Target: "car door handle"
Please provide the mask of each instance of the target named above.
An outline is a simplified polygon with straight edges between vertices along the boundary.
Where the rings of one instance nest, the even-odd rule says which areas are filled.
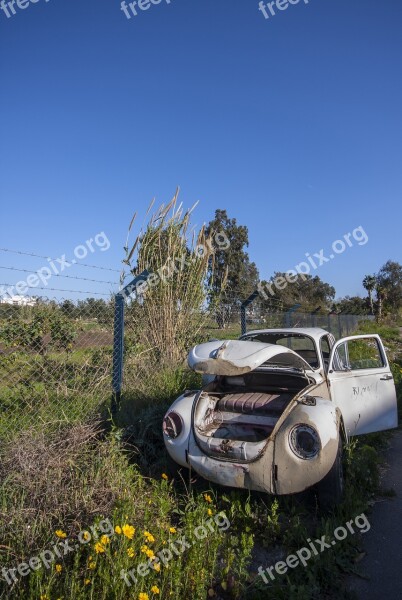
[[[389,380],[393,379],[392,375],[386,375],[382,377],[381,376],[380,380]]]

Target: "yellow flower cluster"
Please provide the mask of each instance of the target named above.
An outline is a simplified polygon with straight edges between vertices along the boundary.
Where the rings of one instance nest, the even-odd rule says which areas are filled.
[[[144,531],[144,538],[145,536],[148,542],[149,543],[153,543],[155,540],[154,536],[149,532],[148,531]]]
[[[122,526],[122,532],[124,536],[131,540],[133,539],[135,533],[135,529],[133,526],[126,524]]]
[[[206,502],[210,503],[214,502],[213,501],[210,495],[208,494],[204,494],[204,498]]]
[[[67,536],[67,535],[63,530],[59,529],[55,531],[55,535],[59,538],[61,539],[65,539]]]
[[[105,552],[106,548],[104,547],[106,546],[99,542],[98,542],[94,545],[94,549],[97,554],[101,554]]]
[[[152,560],[155,558],[155,555],[153,551],[146,545],[142,545],[140,549],[142,553],[146,554],[146,556]]]

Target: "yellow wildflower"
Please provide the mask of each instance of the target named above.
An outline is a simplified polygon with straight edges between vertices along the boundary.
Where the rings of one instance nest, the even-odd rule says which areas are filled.
[[[107,535],[103,535],[100,540],[101,544],[103,544],[105,546],[110,543],[110,540],[108,536]]]
[[[148,531],[144,531],[144,535],[147,539],[148,542],[151,543],[155,541],[155,539],[153,535],[149,532]]]
[[[94,570],[96,567],[96,562],[90,562],[88,566],[88,567],[90,570]]]
[[[135,529],[133,526],[126,524],[127,525],[123,525],[122,530],[123,534],[129,539],[133,539],[135,533]]]
[[[163,472],[161,476],[162,478],[163,479],[167,481],[168,480],[168,476],[164,473]]]
[[[135,552],[133,548],[131,547],[127,549],[127,555],[131,558],[133,558],[135,556]]]
[[[172,527],[169,528],[170,533],[175,534],[177,532],[176,528]]]
[[[149,549],[147,545],[143,544],[145,545],[142,545],[140,549],[142,553],[145,553],[146,554]]]
[[[63,539],[67,537],[67,534],[62,530],[60,529],[55,531],[55,535],[59,538]]]
[[[99,542],[97,542],[94,547],[95,551],[97,554],[106,552],[105,551],[105,547]]]
[[[160,563],[155,563],[153,566],[154,570],[159,573],[161,569]]]
[[[40,596],[40,600],[49,600],[48,596],[45,594]]]
[[[204,498],[206,502],[210,503],[214,502],[213,501],[210,495],[208,494],[204,494]]]
[[[154,594],[159,594],[160,592],[159,588],[155,585],[151,587],[151,592]]]
[[[84,531],[83,533],[83,537],[85,541],[90,539],[91,536],[90,535],[88,531]]]
[[[147,557],[151,559],[152,561],[155,557],[155,556],[154,552],[150,549],[148,549],[146,553]]]
[[[138,597],[138,600],[149,600],[149,597],[147,593],[140,593]]]
[[[114,530],[116,534],[121,535],[122,531],[121,527],[120,526],[116,526]]]
[[[89,585],[91,582],[91,580],[89,579],[85,579],[84,582],[85,585]]]
[[[56,572],[60,573],[62,570],[62,565],[60,564],[56,564],[55,567]]]
[[[209,507],[207,511],[208,516],[212,516],[213,514],[213,512]]]

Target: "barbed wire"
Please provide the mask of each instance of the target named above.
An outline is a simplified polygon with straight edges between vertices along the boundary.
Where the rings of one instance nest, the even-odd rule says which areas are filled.
[[[85,281],[99,283],[115,285],[119,282],[104,281],[100,280],[96,280],[88,278],[85,278],[74,276],[51,273],[52,277],[59,277],[72,279]],[[37,274],[31,270],[22,269],[14,267],[0,266],[0,269],[15,271],[27,273],[32,274]]]
[[[30,289],[42,290],[47,291],[54,291],[63,292],[74,293],[104,296],[110,298],[111,294],[102,293],[90,291],[73,290],[59,289],[60,288],[41,287],[27,286],[29,285],[25,286]],[[0,283],[0,286],[11,287],[15,287],[15,284],[5,283]],[[0,295],[0,301],[2,297]]]
[[[59,259],[49,257],[49,256],[40,255],[33,253],[21,251],[11,250],[13,249],[0,248],[0,252],[4,252],[33,257],[40,258],[47,260],[51,260],[54,261]],[[115,269],[104,267],[92,265],[85,263],[80,262],[75,264],[82,266],[90,268],[108,271],[120,273],[121,272],[119,269]]]

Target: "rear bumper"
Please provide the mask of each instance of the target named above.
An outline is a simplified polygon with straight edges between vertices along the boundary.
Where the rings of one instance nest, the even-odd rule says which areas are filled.
[[[264,453],[259,459],[250,463],[242,463],[226,460],[221,460],[205,455],[195,442],[194,437],[190,443],[188,459],[189,464],[194,471],[205,479],[214,483],[224,486],[246,489],[269,493],[273,493],[273,476],[272,459],[273,449],[270,443]]]

